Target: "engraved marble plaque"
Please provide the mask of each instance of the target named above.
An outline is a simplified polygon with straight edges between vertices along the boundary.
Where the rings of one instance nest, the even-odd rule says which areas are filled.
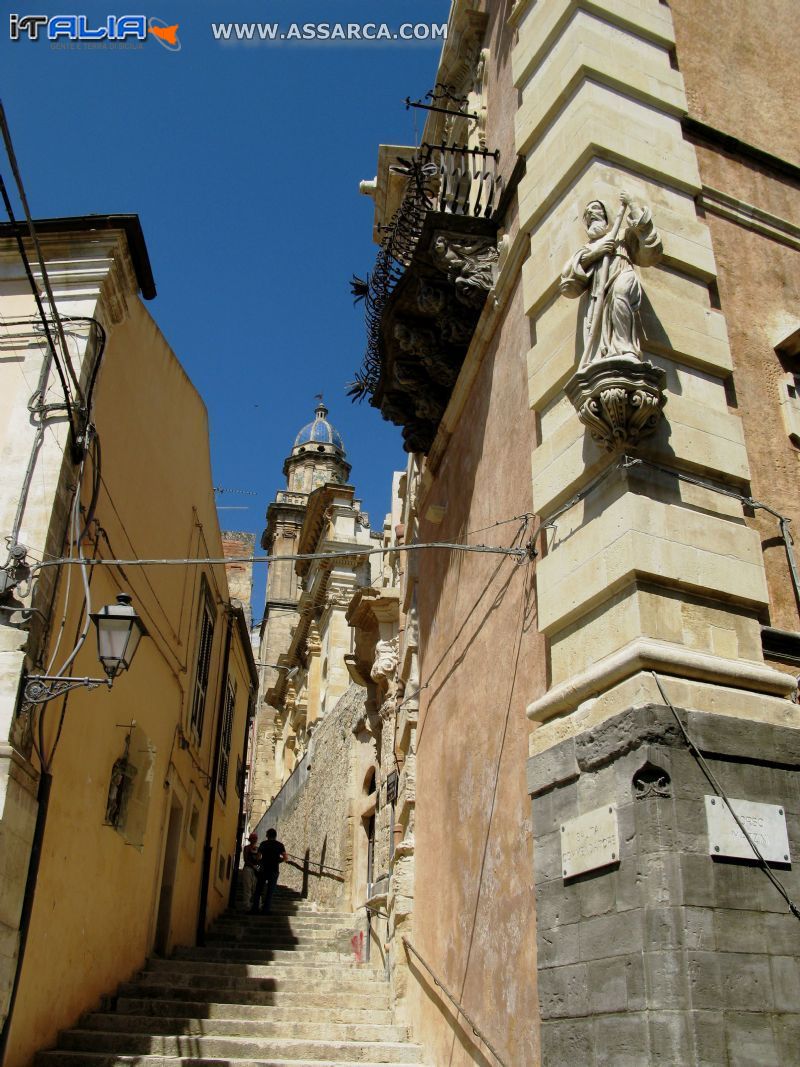
[[[731,798],[731,805],[765,859],[772,863],[788,864],[791,860],[784,807]],[[726,804],[720,797],[706,795],[705,800],[709,853],[713,856],[757,860],[755,853],[737,825]]]
[[[564,878],[570,878],[582,873],[616,863],[620,857],[618,826],[616,805],[606,805],[567,821],[561,827],[561,841],[562,873]]]

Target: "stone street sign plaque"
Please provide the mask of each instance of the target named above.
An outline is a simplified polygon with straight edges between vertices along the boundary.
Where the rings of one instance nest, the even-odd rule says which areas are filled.
[[[570,878],[579,874],[616,863],[619,859],[619,837],[616,805],[605,805],[599,808],[567,821],[561,827],[561,849],[563,878]]]
[[[784,808],[779,806],[731,798],[730,804],[767,862],[785,864],[791,861]],[[709,853],[713,856],[754,860],[758,858],[737,825],[726,804],[720,797],[706,795],[705,800]]]

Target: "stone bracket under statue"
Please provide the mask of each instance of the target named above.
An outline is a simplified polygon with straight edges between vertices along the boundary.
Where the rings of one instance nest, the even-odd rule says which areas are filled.
[[[573,405],[581,422],[587,427],[596,444],[610,452],[634,445],[657,429],[666,399],[664,392],[665,372],[647,361],[623,357],[609,357],[592,363],[575,373],[565,387],[565,393]]]
[[[662,243],[647,206],[637,206],[626,192],[621,194],[619,211],[612,223],[605,205],[599,200],[590,201],[583,213],[588,243],[580,247],[563,268],[560,284],[561,294],[574,298],[588,293],[583,329],[584,345],[578,369],[565,387],[565,393],[597,445],[610,452],[635,445],[658,428],[666,398],[664,394],[665,372],[642,358],[639,313],[642,297],[641,284],[635,266],[654,266],[662,256]]]

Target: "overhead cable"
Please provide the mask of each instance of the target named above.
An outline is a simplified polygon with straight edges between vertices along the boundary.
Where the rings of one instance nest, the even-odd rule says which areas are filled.
[[[54,363],[59,377],[67,406],[67,416],[74,449],[78,447],[77,435],[72,412],[72,393],[49,327],[48,321],[22,240],[17,230],[15,237],[18,249],[30,288],[36,304],[49,349],[49,358],[45,358],[40,379],[39,392],[43,394],[50,360]],[[16,220],[2,175],[0,175],[0,195],[10,222],[16,227]]]
[[[29,233],[37,255],[44,288],[51,308],[51,312],[56,324],[64,361],[74,385],[78,399],[83,405],[83,396],[78,379],[70,359],[65,335],[50,283],[42,251],[30,212],[26,196],[2,102],[0,100],[0,129],[27,223]]]
[[[533,559],[533,550],[530,545],[520,548],[479,545],[467,545],[444,542],[427,543],[376,548],[352,549],[319,553],[284,554],[271,556],[244,556],[193,558],[90,559],[82,561],[71,558],[45,560],[31,566],[31,573],[49,567],[75,564],[81,562],[91,567],[102,566],[224,565],[234,563],[252,564],[318,560],[333,561],[349,558],[361,558],[377,554],[385,555],[390,552],[406,552],[436,549],[509,556],[521,563]]]

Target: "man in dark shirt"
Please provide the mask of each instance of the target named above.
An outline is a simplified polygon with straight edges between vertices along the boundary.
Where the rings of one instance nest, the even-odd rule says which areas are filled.
[[[288,858],[283,843],[277,840],[277,832],[273,827],[267,831],[266,838],[259,846],[260,866],[254,899],[254,910],[257,910],[262,893],[264,893],[263,913],[268,914],[271,909],[271,900],[278,881],[280,863]]]

